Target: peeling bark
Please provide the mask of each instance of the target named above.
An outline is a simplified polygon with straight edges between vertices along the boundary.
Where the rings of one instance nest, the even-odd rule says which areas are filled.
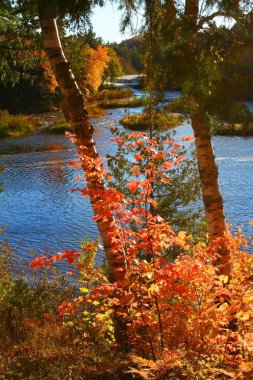
[[[219,189],[218,176],[218,169],[215,161],[215,157],[211,139],[211,134],[208,123],[204,116],[199,113],[194,113],[191,115],[192,127],[194,132],[198,166],[200,178],[202,194],[204,204],[205,212],[209,234],[211,241],[214,241],[221,238],[217,246],[217,252],[220,256],[216,262],[218,269],[218,273],[221,274],[230,276],[231,269],[230,262],[230,252],[226,245],[225,237],[228,233],[226,223],[223,207],[223,200]]]
[[[45,15],[40,11],[39,18],[41,28],[44,42],[48,58],[63,96],[64,109],[64,113],[70,121],[77,139],[77,145],[79,152],[94,158],[98,156],[93,138],[93,128],[88,120],[88,112],[85,105],[83,96],[79,88],[71,71],[69,62],[65,58],[62,48],[55,18],[51,16]],[[98,220],[97,223],[103,244],[108,267],[109,277],[110,283],[124,279],[125,269],[125,261],[123,251],[123,247],[115,253],[115,243],[112,242],[112,235],[118,235],[116,225],[115,227],[113,216],[106,222]],[[95,180],[87,180],[87,187],[89,191],[91,202],[95,216],[99,215],[100,211],[98,207],[99,198],[96,194],[96,190],[105,190],[105,184]],[[86,169],[83,162],[84,173]]]
[[[226,245],[226,241],[225,237],[228,233],[226,223],[222,197],[219,189],[218,176],[218,169],[215,160],[210,131],[207,118],[203,109],[198,112],[192,112],[191,116],[192,126],[194,132],[198,166],[200,178],[202,194],[203,199],[208,230],[211,241],[214,241],[220,238],[219,244],[217,244],[217,252],[220,256],[216,263],[218,269],[218,273],[230,276],[231,271],[230,258],[230,252]],[[199,0],[185,0],[185,17],[195,25],[197,24],[199,13]],[[198,107],[198,102],[192,96],[191,100]]]

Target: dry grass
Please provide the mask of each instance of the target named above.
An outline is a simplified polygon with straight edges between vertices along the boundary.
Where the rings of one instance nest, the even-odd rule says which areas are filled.
[[[128,108],[139,107],[144,105],[144,102],[142,98],[136,98],[132,99],[123,99],[107,100],[106,102],[100,103],[100,107],[105,108]]]
[[[37,119],[30,116],[29,117],[22,115],[10,115],[8,111],[6,110],[0,110],[0,137],[20,137],[34,132],[37,126],[38,126],[42,123]]]
[[[217,135],[232,136],[253,136],[253,123],[244,124],[240,123],[224,123],[216,126],[213,130],[213,134]]]
[[[116,346],[110,342],[100,337],[90,338],[86,331],[85,323],[82,318],[82,314],[64,320],[57,318],[57,308],[64,301],[75,298],[77,291],[70,282],[63,278],[57,270],[50,272],[50,281],[47,272],[43,271],[43,275],[36,272],[34,276],[29,276],[29,285],[26,281],[24,276],[17,266],[13,251],[9,248],[8,244],[4,243],[0,245],[0,375],[0,379],[20,380],[31,379],[37,380],[82,379],[98,379],[104,380],[115,379],[132,379],[131,375],[125,373],[131,365],[131,360],[127,355],[120,353]]]
[[[161,112],[158,112],[155,117],[154,123],[154,127],[159,130],[164,130],[175,127],[181,124],[184,120],[182,116],[178,114]],[[121,121],[121,122],[125,128],[132,130],[137,130],[139,131],[148,130],[150,124],[150,120],[148,115],[144,114],[136,114],[132,115],[128,115],[124,117]]]
[[[135,96],[131,90],[132,89],[105,89],[103,90],[98,92],[94,94],[89,96],[88,101],[91,102],[99,101],[116,99],[131,98]]]

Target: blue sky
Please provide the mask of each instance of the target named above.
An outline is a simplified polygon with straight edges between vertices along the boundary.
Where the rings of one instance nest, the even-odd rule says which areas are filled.
[[[91,18],[91,23],[92,21],[94,31],[98,37],[102,37],[105,42],[119,42],[125,39],[130,38],[132,34],[128,30],[123,36],[120,32],[120,21],[122,12],[117,9],[117,5],[112,5],[111,3],[107,2],[105,6],[101,8],[102,7],[96,6],[94,9],[93,14]]]

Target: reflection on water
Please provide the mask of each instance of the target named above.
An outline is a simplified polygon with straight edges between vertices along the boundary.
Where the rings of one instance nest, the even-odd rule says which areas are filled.
[[[69,248],[78,248],[78,243],[86,236],[95,239],[98,235],[97,227],[92,220],[92,211],[88,200],[84,200],[78,192],[71,192],[71,188],[76,186],[75,178],[79,173],[72,167],[68,166],[68,162],[74,159],[77,152],[71,142],[64,136],[42,134],[18,139],[0,139],[0,162],[6,167],[1,179],[5,191],[0,194],[0,226],[8,225],[11,245],[21,243],[20,255],[28,260],[28,252],[30,247],[40,254],[45,251],[53,253]],[[247,235],[252,233],[252,226],[248,225],[248,221],[253,220],[253,189],[252,185],[253,171],[253,139],[237,137],[214,137],[214,143],[220,175],[220,185],[224,200],[227,219],[233,223],[234,227],[244,224]],[[125,113],[124,109],[110,110],[104,118],[94,120],[97,149],[102,157],[117,150],[115,144],[109,141],[111,136],[110,127],[118,123]],[[177,129],[177,137],[192,134],[191,127],[186,124]],[[102,260],[101,252],[98,261]],[[140,108],[133,111],[140,112]]]

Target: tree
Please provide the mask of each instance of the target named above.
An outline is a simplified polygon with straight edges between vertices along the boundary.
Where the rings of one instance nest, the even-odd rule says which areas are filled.
[[[202,218],[202,211],[197,203],[200,198],[200,186],[195,157],[186,157],[187,153],[186,148],[182,145],[182,141],[178,141],[174,138],[171,131],[161,133],[155,129],[152,133],[152,138],[158,143],[156,148],[165,152],[157,159],[156,164],[167,178],[162,181],[156,180],[153,186],[153,196],[154,200],[157,204],[153,212],[169,222],[175,232],[185,231],[195,239],[199,239],[202,232],[201,228]],[[140,195],[138,190],[133,194],[128,186],[128,181],[132,174],[132,157],[137,154],[142,157],[137,169],[144,178],[148,178],[150,172],[149,167],[149,153],[146,149],[145,145],[139,142],[139,146],[127,146],[126,143],[129,133],[113,127],[112,131],[118,144],[117,155],[108,155],[109,174],[112,178],[111,186],[114,187],[130,199],[137,199]],[[190,137],[186,137],[184,141],[190,140]],[[174,143],[177,147],[177,150],[174,149]],[[175,155],[171,154],[171,150]]]
[[[83,97],[71,71],[68,63],[64,55],[58,33],[55,15],[51,10],[39,8],[39,19],[48,58],[62,93],[65,105],[74,133],[81,161],[81,165],[84,171],[90,198],[94,213],[94,218],[97,224],[103,244],[106,257],[109,279],[112,283],[124,279],[126,265],[125,263],[123,242],[117,240],[119,244],[115,244],[115,240],[119,234],[117,226],[110,208],[110,197],[106,199],[106,190],[104,182],[102,163],[98,156],[93,138],[93,128],[89,123],[87,110],[85,106]],[[125,336],[126,326],[125,321],[118,317],[116,312],[114,316],[115,336],[117,342],[127,348],[127,341]],[[105,216],[101,219],[101,211],[103,208],[107,211]]]
[[[160,84],[165,76],[167,83],[176,83],[186,97],[195,136],[198,164],[203,198],[210,239],[214,240],[224,237],[227,233],[227,229],[222,200],[218,182],[218,172],[211,140],[210,127],[214,118],[222,121],[229,116],[235,118],[235,109],[240,110],[236,117],[242,117],[249,115],[245,110],[245,106],[236,107],[231,84],[231,72],[239,46],[253,37],[248,25],[245,29],[245,21],[249,26],[252,13],[252,4],[247,1],[209,1],[187,0],[179,2],[171,1],[147,0],[145,4],[145,18],[144,35],[149,35],[152,29],[155,48],[155,52],[149,64],[149,72],[155,71],[155,66],[160,67]],[[220,251],[220,259],[216,261],[221,273],[228,274],[230,270],[228,250],[224,247]],[[129,2],[125,0],[123,2],[126,12],[126,21],[138,8],[140,2]],[[232,18],[239,26],[231,28],[228,24],[217,26],[215,21],[217,16]],[[243,27],[245,39],[238,29]]]
[[[106,71],[110,60],[108,49],[106,46],[99,45],[96,50],[89,48],[88,51],[88,59],[84,65],[85,79],[81,86],[84,88],[89,88],[92,92],[96,92],[102,83]]]
[[[38,48],[40,42],[35,28],[31,28],[32,22],[28,25],[19,12],[14,12],[12,5],[9,1],[3,1],[2,0],[0,10],[0,82],[4,85],[15,85],[21,78],[26,79],[32,79],[29,70],[37,63],[37,59],[33,53],[36,48]]]
[[[115,245],[115,239],[118,235],[118,230],[114,219],[113,214],[110,210],[110,198],[105,197],[106,189],[103,176],[104,172],[102,165],[102,161],[98,156],[93,138],[93,129],[88,120],[88,114],[83,96],[70,69],[70,64],[66,59],[64,55],[59,35],[56,18],[61,21],[66,20],[71,23],[75,21],[79,23],[87,21],[92,5],[96,4],[96,1],[85,1],[79,0],[72,3],[68,1],[56,0],[49,1],[39,0],[36,1],[30,0],[19,2],[4,1],[4,7],[7,9],[11,8],[14,13],[22,15],[22,18],[31,26],[34,15],[37,22],[39,17],[39,24],[41,28],[43,40],[48,59],[62,94],[63,100],[65,106],[66,114],[70,121],[75,135],[74,138],[78,148],[80,159],[80,164],[84,171],[91,202],[94,212],[94,219],[96,220],[101,237],[107,262],[109,281],[115,282],[123,279],[125,274],[124,244],[120,241]],[[115,335],[118,342],[123,344],[124,331],[126,327],[118,317],[114,315]],[[101,219],[101,209],[106,210],[106,215]]]
[[[144,69],[142,58],[142,42],[139,36],[135,36],[130,39],[126,40],[119,43],[113,43],[109,45],[116,53],[119,58],[121,64],[123,68],[123,71],[127,74],[131,74],[142,73]]]
[[[203,199],[209,234],[211,240],[214,240],[227,234],[227,230],[222,197],[219,189],[218,178],[218,170],[215,159],[211,138],[211,133],[208,122],[208,116],[206,111],[200,105],[198,100],[199,96],[191,92],[189,95],[191,98],[192,105],[191,118],[195,139],[196,149],[201,185]],[[197,24],[199,12],[199,0],[186,0],[185,5],[185,17],[187,21],[192,24],[193,36],[194,37],[195,32],[194,28]],[[220,258],[218,262],[221,274],[229,275],[231,269],[229,261],[230,259],[230,255],[228,249],[224,246],[220,252]]]
[[[121,64],[118,56],[114,49],[113,49],[109,47],[108,50],[108,54],[110,58],[109,62],[104,75],[104,79],[109,81],[112,82],[118,77],[124,75],[123,68]]]

